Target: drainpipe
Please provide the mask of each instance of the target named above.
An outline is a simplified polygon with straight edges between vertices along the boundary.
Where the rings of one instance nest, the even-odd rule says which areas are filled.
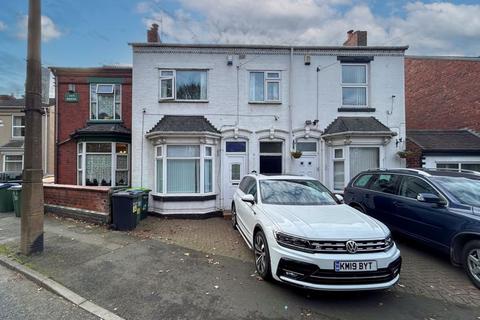
[[[47,173],[47,166],[48,148],[48,123],[49,113],[49,109],[48,107],[44,107],[44,148],[43,152],[44,158],[44,177]]]
[[[288,80],[289,86],[289,98],[288,96],[289,102],[289,139],[290,149],[289,151],[293,150],[293,133],[292,129],[293,123],[292,115],[293,99],[293,54],[294,48],[290,46],[290,56],[289,77],[289,82]],[[286,172],[291,172],[291,161],[289,157],[288,166],[288,171]]]
[[[59,99],[60,99],[58,94],[59,92],[59,84],[58,77],[59,76],[55,75],[55,107],[55,120],[54,118],[55,126],[55,137],[54,158],[54,182],[58,184],[58,176],[59,168],[58,163],[59,165],[58,159],[59,155],[58,154],[58,129],[59,113],[59,109],[58,107],[59,103]],[[76,153],[78,150],[77,148]]]
[[[144,133],[144,119],[146,111],[146,108],[143,108],[142,113],[142,122],[141,145],[141,159],[140,163],[141,169],[141,174],[140,176],[141,180],[140,187],[143,187],[143,162],[144,144],[144,138],[145,140]]]

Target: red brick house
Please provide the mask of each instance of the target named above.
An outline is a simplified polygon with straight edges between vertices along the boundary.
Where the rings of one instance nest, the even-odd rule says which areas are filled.
[[[405,58],[405,90],[406,108],[407,148],[411,153],[407,158],[407,167],[425,167],[457,169],[480,170],[480,92],[479,88],[480,76],[480,58],[458,57],[433,57],[411,56]]]
[[[55,75],[56,97],[55,178],[55,183],[89,186],[130,186],[130,155],[131,131],[132,71],[130,67],[105,67],[95,68],[73,68],[51,67],[51,71]]]

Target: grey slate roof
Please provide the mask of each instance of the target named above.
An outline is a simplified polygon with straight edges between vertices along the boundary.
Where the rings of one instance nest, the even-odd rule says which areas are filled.
[[[118,123],[100,123],[98,124],[89,124],[85,127],[77,130],[71,136],[75,138],[82,136],[102,135],[117,136],[131,136],[131,130]]]
[[[147,133],[160,132],[205,132],[220,133],[220,131],[213,126],[204,116],[188,116],[170,115],[166,115]]]
[[[0,99],[0,107],[14,107],[18,106],[23,107],[25,106],[25,99],[23,98],[13,98],[11,99]],[[55,105],[55,98],[50,98],[49,100],[49,104],[47,105],[42,105],[45,107],[53,105]]]
[[[464,151],[469,152],[476,151],[480,151],[480,136],[468,130],[462,130],[407,130],[407,138],[416,144],[425,151],[454,151],[459,152]]]
[[[347,132],[392,132],[389,128],[373,117],[337,117],[324,131],[324,135],[340,133]]]
[[[0,147],[1,148],[23,148],[24,146],[24,140],[22,139],[18,139],[14,140],[11,140],[5,144],[1,146]]]

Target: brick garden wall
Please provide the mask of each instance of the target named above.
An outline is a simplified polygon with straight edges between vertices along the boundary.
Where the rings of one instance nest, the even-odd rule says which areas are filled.
[[[101,222],[110,222],[111,195],[109,187],[97,187],[51,184],[44,184],[44,193],[45,211],[80,218]]]
[[[480,92],[479,88],[480,74],[480,59],[463,60],[447,59],[431,59],[418,57],[405,57],[405,88],[406,110],[406,121],[407,129],[456,129],[469,128],[480,132]]]

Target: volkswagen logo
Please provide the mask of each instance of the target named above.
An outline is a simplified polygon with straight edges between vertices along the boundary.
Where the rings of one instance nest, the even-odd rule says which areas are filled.
[[[350,253],[355,253],[357,252],[358,246],[356,242],[352,240],[348,240],[346,243],[346,250]]]

